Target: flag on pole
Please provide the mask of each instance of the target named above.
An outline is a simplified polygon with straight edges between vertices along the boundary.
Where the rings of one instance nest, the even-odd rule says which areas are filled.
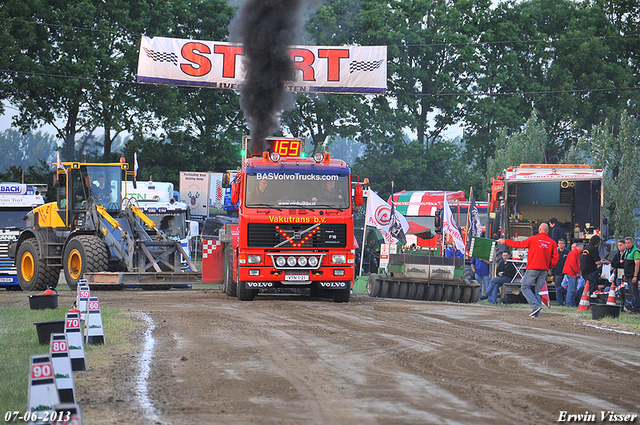
[[[540,291],[539,294],[541,297],[541,303],[545,305],[550,309],[550,301],[548,289],[546,281],[545,281],[543,286]]]
[[[464,254],[466,250],[465,244],[458,229],[455,224],[453,220],[453,216],[445,193],[444,197],[443,210],[444,217],[443,218],[443,231],[447,233],[451,236],[454,241],[457,250]]]
[[[138,164],[137,157],[137,153],[134,152],[134,173],[133,185],[134,189],[137,188],[136,182],[137,176]]]
[[[56,153],[56,164],[57,168],[66,172],[66,170],[63,164],[62,163],[60,156],[60,152],[58,150]]]
[[[469,208],[470,216],[469,227],[470,232],[470,236],[482,236],[482,226],[479,214],[474,195],[471,189],[470,204]]]
[[[397,243],[398,239],[390,233],[389,227],[390,229],[392,218],[392,207],[378,196],[373,190],[369,190],[369,194],[367,204],[367,209],[366,213],[365,224],[370,226],[374,226],[381,232],[386,244],[392,244]],[[394,209],[393,214],[394,219],[399,223],[399,226],[403,235],[408,231],[409,225],[405,217]]]
[[[391,212],[389,229],[389,233],[395,238],[403,244],[406,244],[407,242],[404,230],[397,215],[402,215],[396,211],[395,212],[394,203],[392,199],[391,206]]]

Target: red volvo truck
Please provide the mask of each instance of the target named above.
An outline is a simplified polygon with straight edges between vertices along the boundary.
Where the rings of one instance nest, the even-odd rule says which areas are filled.
[[[344,161],[331,158],[329,153],[317,153],[310,158],[304,156],[304,140],[291,138],[267,138],[264,155],[244,158],[241,170],[231,179],[231,173],[225,174],[225,181],[231,180],[231,202],[238,205],[238,224],[227,224],[220,232],[220,241],[225,244],[224,259],[224,291],[242,301],[252,301],[260,291],[267,292],[283,288],[309,288],[312,297],[330,293],[334,302],[348,302],[355,275],[355,247],[353,210],[363,204],[362,187],[357,176],[352,176],[349,167]],[[246,135],[243,139],[243,152],[247,152],[249,139]]]

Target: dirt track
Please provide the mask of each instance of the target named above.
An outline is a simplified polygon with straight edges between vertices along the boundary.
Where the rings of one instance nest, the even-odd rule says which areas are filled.
[[[536,424],[557,422],[562,410],[570,414],[594,413],[599,424],[601,412],[611,410],[618,414],[640,414],[640,337],[585,326],[564,315],[545,312],[540,319],[529,318],[526,311],[488,306],[373,299],[363,296],[353,297],[349,304],[291,296],[259,296],[255,302],[240,302],[219,292],[207,290],[97,292],[102,305],[130,311],[138,318],[151,318],[134,336],[137,346],[133,353],[113,353],[115,365],[96,365],[83,373],[76,390],[85,414],[85,423],[196,424],[443,424]],[[146,352],[151,358],[148,380],[139,378]],[[154,347],[145,346],[143,330],[151,325]],[[0,306],[13,297],[25,298],[23,293],[2,293]],[[67,305],[74,293],[61,291],[60,305]]]

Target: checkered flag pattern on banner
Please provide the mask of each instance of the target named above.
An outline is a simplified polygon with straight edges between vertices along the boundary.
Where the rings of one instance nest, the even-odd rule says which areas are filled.
[[[178,66],[178,58],[176,54],[172,52],[157,52],[153,50],[149,49],[148,50],[145,46],[144,50],[147,56],[154,61],[161,62],[172,62],[174,65]]]
[[[366,72],[373,71],[379,68],[385,59],[381,59],[377,61],[355,61],[355,60],[351,62],[349,68],[351,73],[358,71],[362,71]]]

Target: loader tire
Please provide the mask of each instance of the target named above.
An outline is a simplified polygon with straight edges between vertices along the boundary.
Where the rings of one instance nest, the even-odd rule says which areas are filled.
[[[30,238],[23,242],[18,250],[16,261],[17,265],[17,274],[20,287],[25,291],[43,291],[47,289],[47,286],[56,287],[58,282],[60,269],[59,267],[46,266],[45,260],[41,257],[39,247],[35,238]]]
[[[414,298],[416,300],[424,300],[426,295],[426,285],[421,283],[416,283],[415,285],[417,286],[417,290],[416,294]]]
[[[426,293],[425,299],[428,301],[434,301],[436,293],[436,286],[433,284],[429,284],[427,288]]]
[[[87,273],[101,272],[108,270],[108,254],[106,245],[98,236],[92,235],[80,235],[70,240],[65,248],[63,256],[63,268],[67,284],[71,290],[76,290],[78,282]]]

